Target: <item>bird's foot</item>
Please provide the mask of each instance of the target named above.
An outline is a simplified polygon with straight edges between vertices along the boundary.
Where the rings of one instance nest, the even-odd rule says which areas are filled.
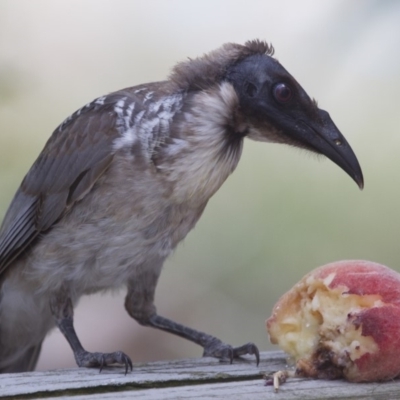
[[[75,356],[76,361],[79,367],[94,368],[98,367],[100,369],[100,373],[104,367],[116,364],[125,366],[125,375],[127,374],[128,370],[132,371],[133,367],[131,359],[124,353],[120,351],[115,352],[111,353],[101,353],[97,352],[93,353],[84,350],[76,353]]]
[[[256,359],[257,365],[258,366],[260,359],[259,351],[257,347],[254,343],[248,343],[242,346],[238,347],[233,347],[230,345],[224,343],[216,338],[212,338],[204,347],[203,357],[213,357],[221,359],[228,359],[232,363],[234,358],[238,358],[244,355],[255,355]]]

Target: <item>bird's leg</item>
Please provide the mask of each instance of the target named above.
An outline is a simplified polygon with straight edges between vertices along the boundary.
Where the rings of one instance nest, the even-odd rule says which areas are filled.
[[[73,325],[73,305],[67,291],[62,291],[62,292],[52,296],[50,300],[50,305],[51,311],[58,327],[68,342],[74,354],[75,359],[79,367],[95,367],[100,368],[100,372],[105,367],[114,364],[119,364],[125,366],[125,375],[129,369],[132,370],[132,363],[129,357],[124,353],[120,351],[109,353],[89,352],[84,349],[78,338]]]
[[[257,366],[259,362],[259,351],[255,344],[249,343],[239,347],[233,347],[223,342],[215,337],[200,331],[195,330],[158,315],[153,302],[156,280],[153,285],[138,285],[132,284],[128,286],[128,291],[125,302],[125,306],[130,316],[134,318],[141,325],[155,328],[177,335],[193,342],[203,347],[203,357],[214,357],[220,359],[227,359],[232,363],[233,359],[247,354],[256,356]],[[149,283],[148,279],[144,279],[145,282]]]
[[[213,357],[221,359],[227,359],[232,363],[233,359],[248,354],[255,355],[258,366],[259,360],[259,352],[257,347],[252,342],[239,347],[233,347],[230,345],[224,343],[219,339],[206,333],[199,331],[193,329],[177,323],[171,320],[155,314],[154,314],[145,320],[139,320],[137,321],[143,325],[153,327],[179,336],[191,341],[203,347],[203,357]]]

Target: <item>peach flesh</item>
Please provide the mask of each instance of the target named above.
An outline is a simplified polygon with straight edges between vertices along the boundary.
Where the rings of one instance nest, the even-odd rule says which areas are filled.
[[[266,323],[271,342],[277,344],[293,358],[296,363],[296,371],[298,375],[329,379],[344,378],[354,382],[369,381],[379,381],[392,379],[400,375],[400,274],[382,265],[368,261],[352,260],[331,263],[316,269],[308,274],[290,290],[282,296],[275,306],[271,316]]]

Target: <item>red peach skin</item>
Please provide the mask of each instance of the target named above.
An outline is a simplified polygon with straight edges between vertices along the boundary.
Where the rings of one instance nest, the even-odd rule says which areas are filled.
[[[382,265],[370,261],[350,260],[331,263],[314,270],[301,279],[292,289],[282,296],[275,306],[271,316],[266,323],[271,342],[280,345],[296,362],[296,372],[300,375],[327,379],[342,378],[357,382],[390,380],[400,375],[400,274]]]

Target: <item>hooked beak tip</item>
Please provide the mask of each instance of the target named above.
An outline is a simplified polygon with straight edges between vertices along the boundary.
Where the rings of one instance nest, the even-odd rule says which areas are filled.
[[[364,180],[363,175],[361,169],[360,169],[358,173],[355,173],[352,177],[353,179],[357,184],[360,190],[363,190],[364,188]]]

